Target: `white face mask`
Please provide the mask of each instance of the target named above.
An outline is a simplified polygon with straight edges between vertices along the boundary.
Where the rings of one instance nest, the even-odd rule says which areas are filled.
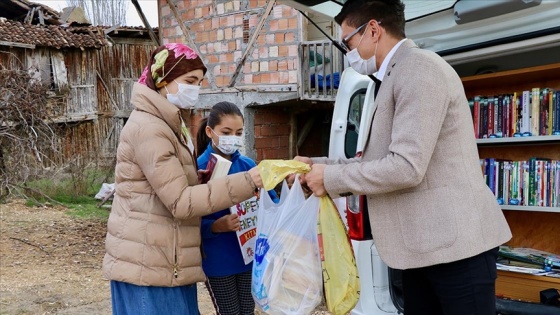
[[[193,107],[198,99],[200,87],[199,85],[194,85],[179,83],[175,81],[178,87],[178,91],[174,94],[168,93],[166,97],[169,102],[175,105],[180,108],[184,109],[188,109]]]
[[[376,53],[378,45],[377,41],[374,54],[370,59],[365,60],[359,55],[358,48],[365,34],[365,30],[357,46],[345,55],[346,56],[351,67],[357,72],[363,75],[370,75],[377,72],[376,57]]]
[[[224,135],[217,135],[212,129],[212,131],[219,139],[218,144],[214,143],[212,139],[213,144],[217,147],[219,151],[223,153],[223,154],[230,155],[236,152],[239,148],[243,146],[243,140],[241,136],[237,136],[231,135],[232,136]]]

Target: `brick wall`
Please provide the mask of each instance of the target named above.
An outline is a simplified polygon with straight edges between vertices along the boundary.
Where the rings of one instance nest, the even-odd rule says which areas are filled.
[[[239,86],[271,84],[296,84],[298,80],[298,57],[299,25],[297,11],[289,6],[275,5],[267,18],[252,47],[247,47],[252,35],[256,32],[256,28],[265,11],[268,0],[168,0],[176,4],[182,21],[186,25],[208,68],[209,74],[203,85],[207,88],[215,84],[216,88],[227,87],[234,73],[238,62],[241,58],[245,49],[249,49],[249,54],[234,85]],[[160,32],[163,43],[174,42],[188,43],[185,36],[166,0],[159,0],[160,16]]]
[[[260,161],[264,159],[290,159],[290,136],[291,132],[290,119],[290,111],[286,111],[279,107],[259,107],[254,110],[254,147],[256,154],[256,160]]]

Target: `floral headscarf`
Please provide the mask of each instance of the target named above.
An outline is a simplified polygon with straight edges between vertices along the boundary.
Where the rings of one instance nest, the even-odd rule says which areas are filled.
[[[146,85],[152,89],[156,90],[167,85],[178,77],[193,70],[201,69],[205,74],[207,69],[199,56],[189,47],[180,43],[169,43],[159,47],[151,53],[151,57],[148,64],[145,68],[138,82]]]

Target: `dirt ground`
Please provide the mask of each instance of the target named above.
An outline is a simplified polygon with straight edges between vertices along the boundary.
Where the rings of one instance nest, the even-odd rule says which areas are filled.
[[[77,219],[66,214],[67,209],[60,207],[27,207],[23,201],[14,201],[6,204],[0,204],[0,314],[111,314],[109,281],[103,278],[101,272],[101,264],[104,253],[104,242],[106,230],[105,220]],[[199,284],[199,308],[202,315],[214,314],[213,306],[203,285]],[[322,307],[312,314],[329,314]]]

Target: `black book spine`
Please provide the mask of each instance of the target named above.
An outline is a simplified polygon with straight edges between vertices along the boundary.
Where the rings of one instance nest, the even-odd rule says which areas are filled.
[[[500,95],[495,99],[495,106],[497,109],[496,125],[496,129],[494,132],[498,137],[502,137],[503,135],[503,118],[504,114],[503,109],[503,97],[504,96]]]
[[[488,102],[487,98],[481,98],[482,118],[481,131],[481,138],[488,138],[488,113],[489,109]]]

